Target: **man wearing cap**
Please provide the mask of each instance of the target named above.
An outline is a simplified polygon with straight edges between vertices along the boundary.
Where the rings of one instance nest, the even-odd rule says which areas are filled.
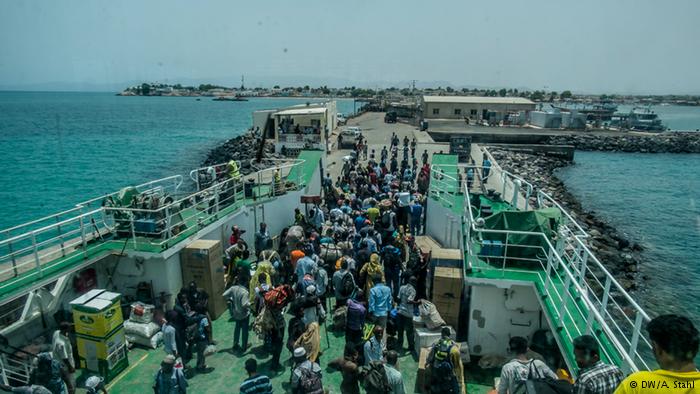
[[[162,361],[160,370],[156,374],[153,388],[155,394],[186,394],[188,385],[186,378],[181,368],[175,368],[175,357],[171,355],[166,355]]]
[[[52,339],[52,354],[54,359],[60,361],[63,367],[67,372],[70,383],[68,389],[68,393],[74,393],[76,381],[75,376],[75,364],[73,356],[73,350],[69,335],[72,324],[64,321],[59,324],[59,329],[54,332]]]
[[[320,366],[316,363],[308,360],[306,351],[303,347],[299,347],[294,350],[293,355],[294,368],[293,368],[291,376],[291,387],[293,393],[303,393],[302,388],[302,381],[305,380],[310,381],[317,380],[320,385],[322,378],[322,371]],[[320,389],[319,393],[323,393],[322,384],[321,387],[315,387],[316,390]]]

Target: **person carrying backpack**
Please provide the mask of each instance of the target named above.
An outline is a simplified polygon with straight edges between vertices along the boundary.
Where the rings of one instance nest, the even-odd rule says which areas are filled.
[[[391,243],[381,249],[381,256],[384,266],[384,271],[387,283],[387,285],[391,288],[393,297],[397,298],[400,287],[400,273],[402,266],[401,251]]]
[[[345,258],[341,258],[341,264],[340,269],[333,274],[332,282],[336,301],[336,308],[345,305],[348,299],[354,295],[356,289],[356,285],[353,274],[348,268],[348,260]]]
[[[290,378],[291,387],[294,394],[323,394],[324,392],[322,381],[322,372],[321,368],[318,364],[307,359],[307,355],[306,351],[303,347],[299,347],[294,350],[293,355],[294,366]]]
[[[186,394],[188,385],[186,378],[181,368],[175,368],[175,357],[172,355],[166,355],[162,362],[160,370],[156,373],[154,385],[153,386],[154,394]]]
[[[384,365],[382,361],[375,361],[370,362],[368,366],[362,368],[363,370],[361,374],[363,376],[362,385],[367,394],[386,394],[392,392]]]
[[[502,367],[498,389],[499,394],[527,393],[526,385],[528,380],[539,378],[547,378],[557,380],[557,376],[544,362],[534,359],[528,357],[528,342],[526,338],[517,336],[511,338],[509,342],[509,349],[516,356]]]
[[[449,327],[443,327],[441,331],[441,337],[439,341],[434,344],[428,356],[427,360],[430,370],[429,376],[428,393],[453,394],[465,394],[465,389],[463,373],[463,366],[461,361],[459,348],[454,341],[450,338],[451,330]]]

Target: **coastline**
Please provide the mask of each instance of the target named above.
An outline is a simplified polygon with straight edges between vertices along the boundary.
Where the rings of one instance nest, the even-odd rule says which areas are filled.
[[[584,209],[579,201],[569,192],[564,184],[555,174],[556,169],[571,165],[572,163],[559,158],[542,155],[508,151],[500,147],[487,145],[490,152],[502,168],[532,182],[535,194],[539,189],[546,192],[568,210],[572,216],[590,236],[589,248],[618,281],[628,291],[638,290],[641,283],[650,278],[641,271],[642,263],[646,262],[643,252],[643,246],[597,216],[596,211],[588,211]]]

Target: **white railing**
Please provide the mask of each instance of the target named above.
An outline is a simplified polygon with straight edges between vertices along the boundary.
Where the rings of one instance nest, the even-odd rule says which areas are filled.
[[[500,271],[504,278],[509,270],[536,274],[543,285],[543,296],[549,299],[558,316],[553,316],[552,321],[559,325],[565,341],[572,341],[576,336],[593,333],[603,333],[614,349],[614,354],[598,335],[594,335],[601,345],[601,350],[608,360],[620,359],[622,368],[626,373],[653,367],[651,344],[641,333],[642,324],[649,321],[650,317],[632,298],[588,248],[585,243],[585,234],[576,223],[572,232],[568,223],[560,224],[556,239],[550,239],[545,233],[486,229],[478,226],[473,214],[468,188],[464,187],[465,199],[465,249],[467,254],[487,263],[479,264],[478,269]],[[505,238],[499,246],[498,255],[482,253],[474,247],[482,244],[481,240]],[[527,245],[511,242],[511,236],[533,236],[541,241],[539,245]],[[514,248],[529,250],[532,257],[519,257],[512,252]],[[575,224],[570,215],[557,204],[566,218]],[[543,193],[542,199],[552,200],[549,196]]]
[[[227,179],[190,194],[180,192],[184,177],[177,175],[145,183],[135,187],[140,195],[150,193],[172,197],[156,208],[149,209],[115,206],[101,206],[106,199],[115,199],[119,191],[79,203],[75,208],[4,230],[0,232],[4,239],[0,239],[0,295],[16,284],[12,279],[25,275],[32,275],[34,279],[43,278],[46,270],[63,261],[63,258],[79,255],[85,259],[107,239],[128,239],[135,248],[143,244],[162,247],[183,231],[194,226],[198,229],[218,217],[220,211],[247,197],[258,198],[269,198],[285,193],[288,188],[298,189],[305,186],[302,168],[305,160],[295,160],[236,179]],[[296,178],[291,180],[286,178],[296,169]]]

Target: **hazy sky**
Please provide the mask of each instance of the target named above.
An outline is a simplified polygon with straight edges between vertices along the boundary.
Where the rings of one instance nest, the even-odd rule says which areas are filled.
[[[700,93],[700,0],[508,1],[337,1],[333,0],[237,1],[132,1],[0,0],[0,88],[51,88],[94,89],[119,86],[132,81],[196,82],[207,81],[235,85],[244,73],[249,86],[270,86],[276,81],[286,84],[378,86],[392,84],[405,86],[414,78],[421,85],[432,82],[457,86],[514,87],[608,93]]]

